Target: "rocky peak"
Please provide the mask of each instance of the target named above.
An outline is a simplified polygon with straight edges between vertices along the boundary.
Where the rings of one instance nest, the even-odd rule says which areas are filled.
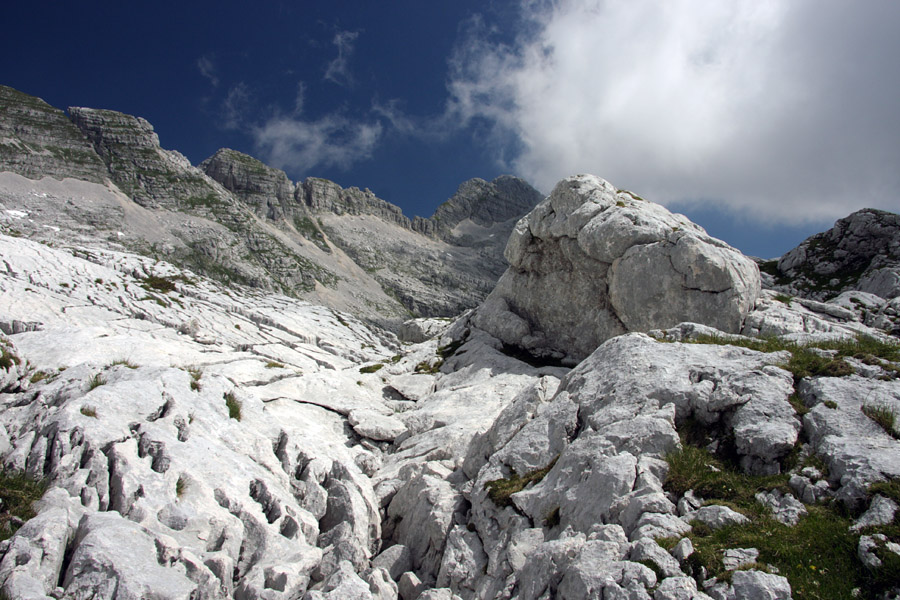
[[[329,212],[339,215],[371,215],[376,216],[387,222],[394,223],[406,229],[411,229],[411,223],[399,207],[379,198],[368,188],[361,190],[356,187],[342,188],[334,182],[322,178],[310,177],[297,187],[296,194],[298,202],[302,202],[314,212]]]
[[[94,150],[91,144],[63,112],[40,99],[6,86],[0,86],[0,170],[13,172],[35,179],[47,176],[62,179],[67,177],[100,183],[108,177],[106,166]]]
[[[812,236],[779,259],[776,265],[769,264],[768,269],[776,278],[776,284],[789,284],[790,291],[819,300],[828,299],[850,289],[872,293],[887,299],[900,296],[900,215],[881,210],[866,208],[838,220],[830,230]]]
[[[268,166],[253,157],[231,149],[223,148],[200,164],[199,168],[214,180],[221,184],[251,207],[258,216],[274,220],[284,219],[294,203],[294,185],[283,171]]]
[[[106,165],[115,183],[138,203],[145,206],[173,208],[203,206],[223,201],[227,195],[200,171],[191,166],[187,158],[177,152],[163,150],[159,144],[159,139],[151,124],[145,119],[110,110],[70,107],[69,112],[73,121],[89,140]]]
[[[518,219],[543,199],[543,195],[523,180],[509,175],[503,175],[490,182],[477,178],[471,179],[461,184],[453,196],[438,207],[431,219],[437,231],[446,236],[455,227],[467,219],[482,227],[487,227],[513,219]]]

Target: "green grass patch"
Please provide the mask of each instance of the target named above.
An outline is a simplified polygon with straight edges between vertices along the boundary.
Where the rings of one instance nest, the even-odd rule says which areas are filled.
[[[359,372],[362,374],[374,373],[381,369],[384,365],[380,363],[370,365],[359,368]]]
[[[528,484],[532,483],[536,484],[542,480],[555,464],[557,459],[554,459],[550,464],[543,468],[534,470],[522,476],[515,474],[508,478],[503,478],[486,482],[483,488],[488,491],[488,495],[495,505],[501,508],[512,504],[511,495],[524,489]]]
[[[30,382],[33,384],[39,383],[39,382],[47,380],[52,380],[55,375],[42,370],[38,370],[31,375]]]
[[[93,390],[107,383],[107,381],[100,372],[92,376],[88,382],[88,391]]]
[[[866,404],[861,407],[862,412],[881,427],[885,432],[896,439],[900,439],[900,432],[898,432],[896,427],[897,421],[896,413],[891,407],[883,405]]]
[[[174,280],[170,278],[153,275],[150,275],[141,281],[141,285],[147,289],[152,289],[164,293],[172,292],[176,290],[176,285]]]
[[[47,488],[46,483],[32,478],[23,473],[12,470],[2,469],[0,473],[0,500],[2,504],[0,510],[0,540],[8,539],[19,528],[18,523],[26,521],[35,516],[32,505],[42,497]]]
[[[240,401],[235,396],[233,392],[228,392],[223,396],[228,410],[229,417],[238,421],[240,421],[242,417],[242,406]]]
[[[783,525],[768,516],[755,518],[750,524],[729,526],[714,531],[698,527],[690,535],[695,551],[689,561],[693,567],[703,565],[711,575],[727,579],[722,560],[725,550],[731,548],[757,548],[760,553],[758,561],[763,564],[771,564],[777,568],[780,575],[787,577],[791,585],[793,598],[800,600],[846,599],[853,597],[852,590],[857,587],[867,587],[865,571],[856,556],[859,535],[849,532],[851,521],[822,506],[808,506],[809,513],[794,527]]]
[[[696,494],[707,500],[716,500],[719,504],[730,503],[735,509],[745,513],[758,514],[763,509],[754,497],[757,492],[777,489],[788,493],[788,475],[748,476],[713,455],[707,450],[684,443],[682,450],[669,454],[666,458],[670,470],[663,488],[680,496],[689,490],[694,490]]]
[[[21,365],[21,359],[4,345],[0,345],[0,367],[8,371],[15,365]]]
[[[265,366],[267,368],[283,368],[286,366],[285,365],[279,362],[273,361],[268,361]]]
[[[779,293],[774,296],[775,300],[790,306],[793,297],[789,295]]]
[[[876,358],[894,362],[900,360],[900,344],[881,340],[867,336],[860,336],[854,339],[847,339],[816,342],[808,345],[802,345],[775,337],[734,339],[713,335],[702,335],[693,340],[686,340],[685,343],[729,345],[765,352],[789,351],[792,357],[783,367],[794,375],[795,379],[816,376],[840,377],[852,374],[853,368],[843,359],[847,357],[866,358]],[[834,356],[830,357],[814,351],[814,349],[832,351]]]
[[[444,362],[442,358],[434,361],[429,360],[423,361],[417,364],[414,369],[414,373],[425,374],[435,374],[439,372]]]

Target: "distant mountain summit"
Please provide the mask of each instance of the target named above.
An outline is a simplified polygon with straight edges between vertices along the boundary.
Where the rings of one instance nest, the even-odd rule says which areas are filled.
[[[429,218],[404,216],[400,208],[383,200],[367,189],[342,188],[334,182],[312,177],[294,184],[285,173],[241,152],[223,148],[195,168],[180,152],[163,149],[151,124],[145,119],[109,110],[71,107],[67,114],[37,98],[0,85],[0,161],[6,209],[23,212],[29,218],[15,224],[22,234],[59,241],[96,242],[157,256],[220,281],[279,291],[351,312],[379,324],[391,326],[410,316],[451,316],[475,305],[485,297],[505,268],[503,249],[515,222],[543,198],[538,191],[517,177],[503,176],[490,183],[476,178],[467,182]],[[29,183],[10,178],[13,173],[34,181]],[[94,184],[87,188],[70,180]]]

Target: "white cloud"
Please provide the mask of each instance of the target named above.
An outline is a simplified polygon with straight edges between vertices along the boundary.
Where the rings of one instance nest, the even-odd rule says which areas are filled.
[[[210,56],[203,56],[198,58],[195,64],[201,75],[209,81],[213,87],[218,87],[219,81],[215,64],[213,60]]]
[[[370,157],[382,133],[382,127],[378,122],[369,123],[354,121],[338,114],[331,114],[315,120],[307,120],[280,116],[272,118],[252,131],[256,146],[267,164],[295,173],[308,174],[318,167],[333,167],[347,168],[354,162]]]
[[[222,126],[227,129],[241,129],[246,122],[251,109],[254,105],[253,95],[249,88],[243,81],[230,88],[221,106]]]
[[[864,3],[804,0],[672,0],[662,3],[649,0],[560,0],[552,2],[521,0],[521,35],[510,45],[496,41],[487,27],[475,20],[451,61],[449,113],[456,122],[486,132],[498,148],[514,148],[509,166],[546,191],[563,176],[579,172],[595,173],[654,200],[671,203],[705,199],[760,219],[781,219],[793,222],[834,219],[867,205],[897,210],[900,196],[900,68],[899,3],[882,0]]]
[[[354,44],[360,32],[340,31],[334,36],[333,43],[337,47],[338,55],[328,65],[325,72],[324,78],[331,81],[336,84],[349,87],[353,85],[354,80],[349,68],[349,58],[352,54],[354,49]]]

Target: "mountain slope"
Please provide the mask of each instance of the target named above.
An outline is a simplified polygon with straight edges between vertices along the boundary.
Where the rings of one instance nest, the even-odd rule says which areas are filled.
[[[70,118],[37,98],[0,86],[0,182],[0,200],[6,210],[28,215],[23,219],[4,215],[8,230],[42,239],[86,241],[94,228],[96,241],[162,258],[220,280],[308,298],[393,328],[407,316],[452,315],[471,307],[486,295],[503,269],[502,247],[515,219],[515,208],[532,206],[541,195],[516,178],[503,179],[501,194],[486,182],[481,197],[467,198],[467,210],[492,231],[494,242],[478,246],[457,239],[426,218],[407,219],[399,208],[376,197],[370,190],[344,189],[329,181],[313,178],[294,185],[284,173],[240,152],[223,149],[195,168],[177,151],[163,150],[151,125],[144,119],[108,110],[69,108]],[[489,221],[494,201],[503,223]],[[35,182],[31,185],[2,172],[17,173]],[[73,180],[97,184],[93,189]],[[63,202],[45,201],[47,194]]]

